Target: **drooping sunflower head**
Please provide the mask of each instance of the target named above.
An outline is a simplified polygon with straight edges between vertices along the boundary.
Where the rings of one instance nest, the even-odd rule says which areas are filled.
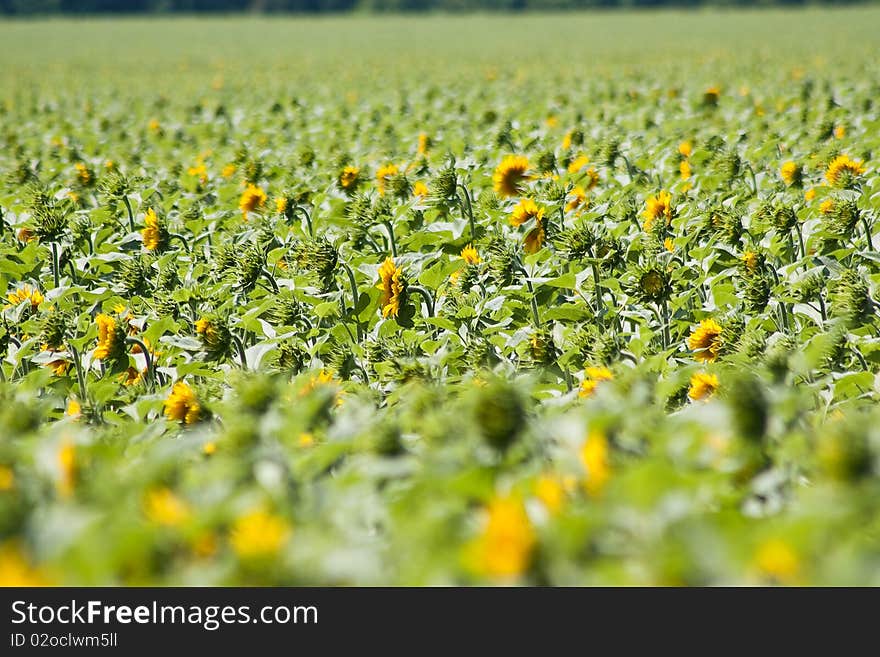
[[[780,175],[787,186],[799,187],[802,182],[802,167],[793,161],[787,161],[782,166],[780,170]]]
[[[256,212],[262,209],[265,205],[267,198],[266,192],[261,188],[250,182],[240,198],[239,207],[242,212],[244,219],[247,220],[249,212]]]
[[[403,269],[395,265],[393,258],[389,257],[381,265],[378,272],[380,280],[376,287],[381,291],[380,306],[383,317],[397,317],[404,299],[406,288],[406,283],[403,273]]]
[[[600,382],[613,380],[613,375],[610,369],[604,366],[590,366],[585,368],[584,376],[579,393],[580,397],[585,398],[593,395]]]
[[[351,193],[356,189],[359,182],[360,168],[352,165],[346,165],[339,174],[338,179],[339,186],[347,193]]]
[[[692,400],[699,401],[705,400],[712,396],[719,387],[719,381],[717,375],[708,373],[698,372],[691,377],[688,395]]]
[[[392,163],[389,163],[379,168],[376,173],[377,188],[380,195],[384,195],[388,185],[393,177],[397,176],[399,172],[398,166]]]
[[[662,219],[667,226],[671,223],[674,213],[671,194],[664,190],[655,195],[649,196],[646,200],[646,206],[643,212],[644,222],[644,229],[649,232],[655,221]]]
[[[829,164],[826,170],[825,177],[829,184],[835,187],[846,188],[852,187],[859,175],[863,174],[866,170],[863,161],[853,159],[845,154],[841,154],[833,159]]]
[[[143,244],[145,248],[151,251],[159,251],[167,245],[168,237],[168,233],[164,223],[159,218],[154,210],[151,208],[147,210],[144,220],[145,228],[141,230]]]
[[[569,193],[569,199],[566,205],[566,212],[572,212],[580,209],[588,208],[589,202],[585,189],[580,186],[575,186]]]
[[[509,197],[518,195],[521,190],[521,185],[528,179],[529,161],[527,157],[523,155],[510,155],[505,157],[495,170],[493,177],[493,186],[496,193],[503,197]]]
[[[113,316],[101,313],[96,316],[95,320],[98,330],[98,345],[93,354],[95,359],[102,360],[114,360],[120,358],[124,353],[126,333],[125,328]]]
[[[522,199],[514,208],[508,220],[512,226],[519,226],[525,223],[531,219],[535,219],[539,223],[544,216],[545,210],[543,207],[539,207],[532,199]]]
[[[170,394],[165,403],[164,414],[170,420],[184,423],[188,425],[193,424],[199,420],[201,413],[201,406],[195,393],[189,385],[182,381],[178,381],[174,385]]]
[[[195,329],[203,348],[209,359],[218,359],[228,355],[232,345],[232,339],[231,334],[224,320],[218,316],[211,314],[202,317],[195,322]]]
[[[716,320],[710,318],[701,320],[700,324],[693,332],[688,339],[688,347],[695,352],[694,355],[695,359],[704,362],[712,362],[716,360],[721,349],[722,343],[722,336],[723,330],[721,326]]]

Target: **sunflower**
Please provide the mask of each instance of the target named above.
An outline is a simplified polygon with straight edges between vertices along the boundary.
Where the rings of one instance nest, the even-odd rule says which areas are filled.
[[[100,360],[106,360],[118,355],[124,343],[125,335],[124,331],[111,316],[102,313],[97,315],[95,319],[98,329],[98,345],[94,352],[94,358]]]
[[[427,198],[429,194],[429,190],[426,184],[422,181],[418,181],[413,184],[412,191],[413,196],[419,198]]]
[[[545,213],[545,209],[540,207],[531,199],[522,199],[513,210],[508,220],[512,226],[519,226],[534,218],[537,222],[541,222]]]
[[[691,177],[692,173],[691,164],[686,160],[680,161],[679,168],[680,176],[682,180],[687,180]]]
[[[584,481],[584,487],[589,495],[594,496],[600,494],[611,476],[611,471],[609,455],[610,451],[608,439],[601,431],[592,430],[589,434],[580,451],[580,461],[586,473],[586,477]]]
[[[419,155],[426,156],[431,145],[431,138],[425,133],[423,132],[418,135],[418,144],[417,151]]]
[[[167,231],[160,221],[154,210],[151,207],[147,212],[144,219],[145,227],[141,232],[142,236],[142,240],[145,248],[151,251],[157,251],[167,240]]]
[[[570,193],[571,198],[566,205],[566,211],[571,212],[576,210],[579,208],[586,208],[589,204],[586,192],[584,188],[579,186],[575,186]]]
[[[854,178],[865,172],[864,163],[860,160],[855,160],[846,155],[845,153],[834,158],[828,166],[825,175],[827,180],[830,185],[838,187],[846,187],[852,184]]]
[[[400,172],[396,164],[391,163],[381,167],[377,170],[376,177],[379,194],[384,196],[386,189],[386,187],[392,177],[396,176]]]
[[[741,260],[746,268],[748,272],[754,272],[759,262],[759,257],[757,253],[753,251],[748,250],[743,253]]]
[[[495,192],[504,197],[517,196],[520,192],[521,184],[529,178],[527,172],[529,168],[529,162],[527,157],[523,155],[510,155],[505,157],[495,170],[493,177],[493,185]]]
[[[239,207],[242,212],[244,218],[246,221],[250,212],[258,211],[264,207],[267,199],[267,194],[262,188],[250,183],[240,197]]]
[[[268,559],[276,556],[288,539],[291,533],[290,527],[286,521],[280,517],[263,510],[255,510],[237,519],[231,531],[230,542],[235,553],[242,559]]]
[[[664,218],[666,225],[669,225],[673,216],[673,209],[671,205],[671,193],[664,191],[660,191],[657,195],[649,196],[646,200],[646,207],[643,212],[644,222],[644,230],[649,231],[657,219]]]
[[[585,374],[579,393],[579,397],[585,398],[593,395],[599,383],[603,381],[613,380],[613,373],[606,367],[602,366],[596,367],[586,367]]]
[[[198,421],[202,409],[194,392],[185,382],[180,381],[175,383],[171,392],[165,403],[164,414],[170,420],[181,422],[189,425]]]
[[[359,177],[360,171],[359,167],[349,165],[344,167],[338,178],[338,182],[341,188],[346,191],[351,191],[356,188],[359,181]]]
[[[537,540],[536,534],[522,502],[513,496],[493,498],[488,505],[486,523],[482,533],[470,546],[470,552],[472,568],[479,574],[494,579],[504,579],[516,577],[524,573],[530,565],[533,551]]]
[[[722,328],[715,320],[710,318],[701,321],[699,326],[696,328],[688,339],[688,345],[691,350],[695,351],[694,357],[698,360],[711,362],[716,360],[722,345],[721,338],[722,332]]]
[[[792,161],[787,161],[782,166],[780,170],[780,175],[787,186],[796,186],[800,185],[802,177],[802,171],[800,166],[796,163]]]
[[[469,265],[475,265],[480,263],[481,259],[475,247],[471,244],[467,245],[469,246],[464,247],[460,253],[460,257]]]
[[[572,174],[577,173],[583,169],[589,162],[589,157],[585,155],[581,155],[571,161],[567,168],[568,173]]]
[[[380,302],[383,317],[397,317],[399,312],[406,284],[403,278],[403,270],[395,265],[393,258],[388,257],[379,268],[379,272],[380,281],[376,287],[382,291]]]
[[[32,309],[36,309],[44,300],[44,296],[39,290],[28,285],[24,285],[13,292],[7,294],[8,305],[4,306],[4,309],[16,306],[22,302],[29,301]]]
[[[692,153],[692,146],[691,142],[686,140],[681,142],[678,147],[678,151],[681,156],[685,158],[689,158]]]
[[[714,374],[701,373],[697,372],[691,377],[688,395],[691,399],[697,401],[704,400],[713,395],[719,386],[719,382],[718,377]]]

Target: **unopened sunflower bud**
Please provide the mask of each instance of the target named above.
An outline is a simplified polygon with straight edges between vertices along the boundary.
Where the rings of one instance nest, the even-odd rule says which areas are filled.
[[[538,156],[537,163],[538,171],[542,173],[549,173],[555,171],[557,165],[555,153],[552,151],[548,150],[543,152]]]
[[[195,322],[195,329],[207,358],[211,360],[219,360],[229,356],[232,348],[232,337],[225,319],[215,314],[207,314]]]
[[[64,349],[67,336],[71,334],[75,325],[72,316],[66,312],[53,309],[44,316],[40,322],[40,328],[39,341],[43,350],[54,351],[59,351]]]
[[[517,388],[507,381],[496,379],[471,391],[471,409],[476,425],[485,441],[491,446],[499,450],[505,450],[511,446],[521,434],[526,418],[526,408]]]
[[[300,241],[292,248],[292,258],[299,268],[309,273],[320,286],[325,289],[329,288],[332,284],[339,259],[338,251],[323,237]]]
[[[134,256],[121,262],[117,275],[117,279],[127,297],[143,295],[148,291],[148,282],[152,277],[149,266],[144,258],[140,256]]]
[[[848,327],[854,327],[865,323],[874,313],[874,306],[870,298],[868,285],[860,273],[852,269],[844,269],[836,283],[831,298],[831,308],[832,316],[842,319]]]
[[[511,285],[515,277],[517,266],[517,256],[516,249],[500,235],[493,237],[486,250],[488,271],[491,277],[498,285],[503,287]]]

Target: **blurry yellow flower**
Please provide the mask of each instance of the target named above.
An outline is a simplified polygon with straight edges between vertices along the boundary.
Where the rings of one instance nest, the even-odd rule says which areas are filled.
[[[646,207],[643,213],[645,231],[650,230],[656,220],[663,218],[667,226],[671,223],[673,212],[671,205],[671,193],[664,191],[660,191],[657,195],[649,196],[646,200]]]
[[[0,546],[0,587],[40,587],[49,585],[45,574],[30,564],[20,548],[10,543]]]
[[[333,372],[322,368],[317,374],[310,376],[309,380],[299,393],[300,396],[304,396],[320,386],[335,384],[336,382]]]
[[[590,432],[580,451],[580,460],[586,474],[583,486],[589,495],[594,496],[601,493],[611,476],[611,470],[609,456],[610,449],[607,437],[602,432],[594,430]]]
[[[527,157],[522,155],[510,155],[505,157],[496,169],[493,175],[493,187],[496,193],[503,197],[511,197],[519,194],[521,189],[521,185],[528,177],[529,162]]]
[[[722,345],[721,339],[722,327],[712,318],[701,320],[699,326],[693,331],[688,340],[688,345],[691,350],[695,351],[694,358],[699,361],[710,362],[716,360]]]
[[[142,236],[142,240],[145,248],[152,251],[157,249],[162,241],[162,237],[160,225],[158,217],[154,210],[151,208],[147,210],[144,221],[145,227],[141,232]]]
[[[569,165],[567,169],[568,173],[573,174],[578,172],[582,170],[590,161],[588,156],[584,155],[580,155],[572,160]]]
[[[561,143],[562,150],[567,150],[571,148],[574,132],[572,129],[565,134]]]
[[[275,199],[275,210],[277,214],[283,214],[287,211],[288,205],[288,199],[285,197],[279,197]]]
[[[535,227],[527,233],[523,241],[525,254],[526,253],[530,255],[538,252],[542,247],[546,238],[546,233],[544,228],[542,218],[537,218]]]
[[[26,301],[30,302],[32,308],[35,309],[44,301],[44,296],[39,290],[29,285],[24,285],[16,290],[7,294],[7,299],[10,303],[3,307],[6,309]]]
[[[291,531],[289,526],[284,519],[262,510],[256,510],[238,518],[233,525],[230,536],[230,542],[235,553],[242,559],[254,559],[269,558],[277,555],[289,538]]]
[[[753,272],[756,268],[758,263],[758,255],[754,251],[746,250],[741,257],[741,259],[744,264],[749,272]]]
[[[69,497],[73,492],[75,487],[78,471],[76,448],[73,442],[65,437],[62,441],[56,456],[59,472],[59,477],[56,482],[56,487],[59,494],[63,497]]]
[[[826,214],[830,214],[834,209],[834,200],[831,198],[827,198],[821,202],[819,208],[821,213]]]
[[[544,208],[539,208],[533,200],[529,199],[522,199],[514,208],[508,220],[512,226],[519,226],[533,218],[539,223],[543,217],[545,212]]]
[[[845,153],[834,158],[827,168],[825,176],[829,184],[833,186],[844,186],[850,182],[852,178],[864,173],[866,170],[862,161],[852,159]]]
[[[422,181],[418,181],[414,183],[412,191],[414,197],[426,198],[429,194],[429,190],[426,184]]]
[[[558,117],[554,115],[549,115],[545,120],[545,125],[549,128],[554,128],[558,126],[559,122]]]
[[[91,170],[83,163],[76,163],[75,166],[77,172],[77,176],[80,183],[84,186],[88,186],[92,182],[93,178]]]
[[[98,345],[94,352],[94,358],[99,360],[106,359],[117,349],[117,324],[115,319],[105,314],[101,313],[95,319],[98,329]]]
[[[418,145],[417,150],[418,154],[423,156],[427,155],[429,149],[431,144],[430,136],[423,132],[418,135]]]
[[[188,175],[194,177],[198,178],[200,184],[204,184],[207,180],[207,168],[203,162],[199,162],[196,166],[189,167],[187,171]]]
[[[230,164],[225,165],[221,171],[222,178],[228,179],[232,177],[236,172],[237,168],[235,164],[230,163]]]
[[[153,118],[148,122],[148,128],[151,132],[156,133],[160,132],[162,128],[160,123],[157,119]]]
[[[303,448],[307,448],[313,446],[315,443],[315,438],[313,434],[309,432],[302,432],[299,436],[298,441],[298,445]]]
[[[613,380],[613,374],[607,367],[601,366],[596,367],[589,367],[585,368],[585,375],[578,395],[583,398],[589,397],[593,395],[598,384],[604,381]]]
[[[141,382],[147,370],[138,371],[140,370],[130,366],[119,376],[119,380],[126,386],[132,386]]]
[[[674,242],[672,238],[671,237],[667,237],[665,238],[664,239],[664,247],[667,251],[671,253],[674,252]]]
[[[691,164],[686,160],[682,160],[679,165],[680,176],[682,180],[687,180],[691,177],[692,173]]]
[[[843,125],[839,125],[834,128],[833,133],[836,139],[843,139],[846,134],[846,127]]]
[[[586,208],[589,204],[586,192],[583,187],[577,186],[570,191],[570,199],[566,205],[566,211],[571,212],[576,210],[579,208]]]
[[[154,524],[171,527],[180,526],[190,515],[189,506],[169,489],[164,487],[147,492],[144,501],[144,512],[148,520]]]
[[[716,375],[712,374],[698,372],[691,377],[688,395],[692,400],[698,401],[706,399],[712,395],[719,388],[719,381]]]
[[[81,405],[77,400],[71,398],[68,402],[65,413],[66,416],[70,417],[75,419],[80,417],[82,412]]]
[[[565,500],[565,488],[559,476],[547,473],[540,476],[535,485],[535,494],[538,498],[551,514],[557,514],[563,507]]]
[[[380,281],[376,287],[382,291],[380,305],[383,317],[397,317],[399,312],[405,285],[402,268],[396,267],[393,259],[388,256],[378,270]]]
[[[9,467],[4,465],[0,465],[0,492],[4,492],[12,490],[15,484],[15,478],[14,471]]]
[[[211,456],[216,453],[217,449],[217,445],[214,441],[209,441],[204,444],[202,449],[203,453],[207,456]]]
[[[805,199],[805,200],[810,201],[814,199],[816,195],[816,193],[815,189],[811,188],[810,189],[806,191],[804,195]]]
[[[755,565],[763,575],[770,577],[784,584],[790,584],[796,582],[800,571],[800,561],[797,555],[789,545],[780,539],[772,539],[763,543],[755,553]]]
[[[398,174],[399,170],[398,166],[392,163],[390,163],[381,167],[377,170],[376,177],[379,195],[384,195],[390,178]]]
[[[348,191],[352,189],[356,186],[359,179],[360,169],[354,166],[345,166],[339,177],[339,184],[344,190]]]
[[[464,247],[460,253],[460,256],[467,264],[474,265],[478,264],[482,261],[475,247],[471,244],[470,244]]]
[[[46,364],[46,367],[50,368],[55,376],[60,377],[66,375],[70,368],[71,364],[69,361],[59,359],[51,361]],[[45,351],[49,345],[43,345]]]
[[[686,158],[690,157],[692,153],[692,145],[690,141],[685,140],[680,143],[678,147],[678,151],[680,155]]]
[[[787,161],[782,166],[780,170],[780,174],[786,185],[790,186],[794,184],[798,184],[800,182],[801,174],[801,169],[799,165],[792,161]]]
[[[507,579],[520,576],[528,569],[536,542],[535,532],[521,501],[511,496],[503,497],[498,496],[489,502],[487,509],[487,519],[483,532],[470,546],[471,565],[478,574],[494,579]]]
[[[175,383],[170,394],[165,403],[164,414],[170,420],[192,424],[198,421],[200,416],[201,408],[197,398],[194,392],[185,382],[180,381]]]
[[[247,187],[240,197],[239,207],[242,212],[244,219],[247,220],[249,213],[257,211],[263,208],[266,202],[267,198],[266,192],[259,187],[251,183]]]

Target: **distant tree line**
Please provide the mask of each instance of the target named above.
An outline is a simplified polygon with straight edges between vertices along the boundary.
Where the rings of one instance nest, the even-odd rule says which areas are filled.
[[[439,11],[458,12],[472,10],[502,11],[555,10],[586,8],[611,8],[709,5],[722,6],[754,6],[824,4],[838,5],[857,4],[861,0],[0,0],[0,14],[13,15],[57,14],[146,13],[248,12],[271,13],[286,12],[309,13],[353,11]]]

